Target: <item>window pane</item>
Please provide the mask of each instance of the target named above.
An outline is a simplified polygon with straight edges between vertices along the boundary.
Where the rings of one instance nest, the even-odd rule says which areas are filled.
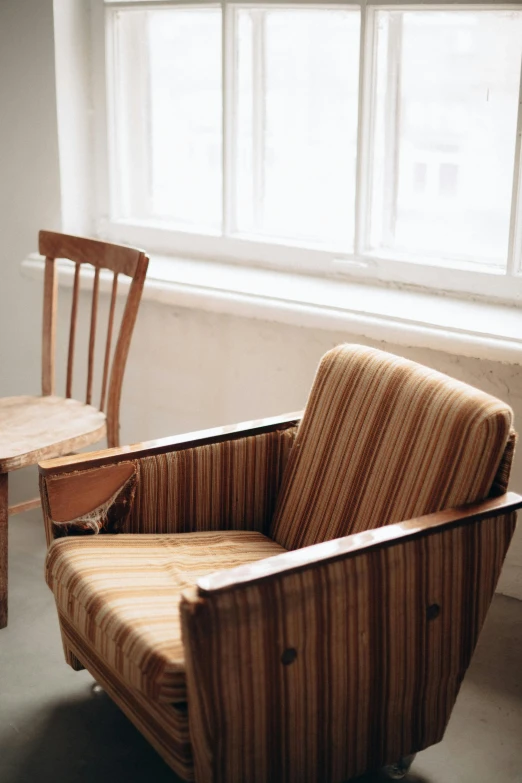
[[[122,11],[117,14],[114,85],[116,94],[116,136],[114,148],[118,157],[119,216],[156,222],[203,231],[220,230],[222,215],[222,173],[221,169],[222,129],[221,88],[221,14],[219,9],[184,9]]]
[[[353,247],[356,149],[358,97],[359,11],[282,9],[265,10],[257,8],[237,10],[237,69],[238,103],[236,109],[236,190],[235,228],[239,232],[345,249]]]
[[[522,44],[522,11],[478,11],[395,12],[383,11],[377,13],[377,58],[371,240],[372,248],[390,249],[456,260],[460,259],[505,265],[507,256]]]

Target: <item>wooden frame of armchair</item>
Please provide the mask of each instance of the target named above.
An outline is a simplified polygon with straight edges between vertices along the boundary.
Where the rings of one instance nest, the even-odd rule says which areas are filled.
[[[59,614],[66,661],[75,668],[86,667],[174,770],[184,779],[211,783],[314,783],[345,780],[440,742],[482,626],[516,522],[516,510],[522,507],[522,497],[506,490],[501,479],[484,502],[451,509],[280,554],[258,562],[202,577],[182,596],[181,607],[188,704],[163,703],[144,694],[117,675],[63,615]],[[114,520],[107,511],[107,502],[117,504],[123,487],[132,487],[117,511],[119,531],[172,533],[221,528],[225,518],[234,529],[247,519],[251,529],[267,532],[282,474],[295,438],[299,414],[292,415],[40,463],[40,482],[48,543],[62,534],[75,535],[74,519],[102,508],[101,532],[110,532]],[[165,491],[187,493],[182,512],[163,519],[156,508]],[[157,484],[144,480],[146,462],[170,458],[168,474],[157,472]],[[212,496],[202,512],[189,499],[197,477]]]

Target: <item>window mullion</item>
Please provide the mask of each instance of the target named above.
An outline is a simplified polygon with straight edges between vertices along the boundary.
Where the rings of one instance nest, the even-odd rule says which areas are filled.
[[[235,164],[237,157],[236,145],[237,139],[235,113],[235,109],[237,105],[236,54],[236,12],[234,6],[223,0],[221,5],[222,17],[222,211],[222,232],[225,237],[234,233],[236,229],[236,179]]]
[[[369,188],[371,180],[371,153],[373,114],[373,77],[374,45],[374,12],[367,8],[366,0],[361,3],[360,45],[359,58],[359,88],[358,111],[357,146],[355,203],[355,223],[354,250],[356,255],[362,254],[368,246],[370,195]]]
[[[402,14],[392,14],[389,23],[386,102],[385,111],[385,144],[384,163],[383,240],[385,245],[392,245],[395,235],[397,215],[398,180],[400,148],[399,140],[400,126],[401,59],[402,39]]]
[[[112,141],[117,156],[115,165],[119,167],[118,180],[122,183],[115,204],[117,213],[121,216],[136,215],[149,217],[151,213],[152,169],[152,156],[149,112],[143,112],[143,106],[151,106],[150,85],[150,54],[147,44],[147,11],[139,11],[126,18],[126,35],[122,36],[117,24],[116,14],[112,18],[113,56],[126,66],[118,81],[114,79],[115,67],[112,63],[113,97],[115,105],[115,128],[119,145]],[[134,163],[133,168],[122,166],[122,147]]]
[[[507,274],[510,276],[514,275],[521,271],[522,267],[522,60],[521,62],[521,72],[519,84],[519,99],[516,136],[513,181],[511,211],[507,266]]]
[[[266,44],[265,35],[266,19],[265,10],[255,9],[252,13],[253,31],[252,64],[253,85],[252,96],[253,103],[252,108],[253,182],[253,199],[254,231],[262,230],[264,221],[265,165],[266,141],[265,137],[266,125],[266,55],[265,48]]]

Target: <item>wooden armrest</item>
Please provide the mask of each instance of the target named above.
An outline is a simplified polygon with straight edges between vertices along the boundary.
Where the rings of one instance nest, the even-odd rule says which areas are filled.
[[[266,532],[271,519],[283,470],[297,430],[298,413],[154,441],[143,444],[49,461],[40,465],[40,483],[44,518],[48,542],[57,537],[89,533],[174,533],[224,529],[248,529]]]
[[[302,416],[302,411],[229,425],[148,441],[126,446],[107,449],[43,461],[39,463],[39,471],[41,475],[46,476],[85,470],[172,452],[259,435],[288,428],[298,424]]]
[[[200,578],[197,583],[200,593],[205,594],[232,589],[248,583],[252,583],[342,559],[392,543],[427,535],[436,530],[449,528],[462,524],[469,524],[485,518],[494,517],[514,511],[522,507],[522,496],[511,491],[498,497],[489,499],[482,502],[444,510],[383,527],[316,544],[228,570],[215,572]]]

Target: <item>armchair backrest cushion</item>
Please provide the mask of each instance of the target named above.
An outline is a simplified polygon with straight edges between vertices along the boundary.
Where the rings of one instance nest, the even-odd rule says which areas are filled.
[[[379,350],[357,345],[342,345],[328,352],[321,361],[283,477],[272,524],[271,536],[286,549],[293,549],[382,526],[454,506],[481,500],[489,495],[509,438],[513,416],[509,406],[479,390],[419,364]]]

